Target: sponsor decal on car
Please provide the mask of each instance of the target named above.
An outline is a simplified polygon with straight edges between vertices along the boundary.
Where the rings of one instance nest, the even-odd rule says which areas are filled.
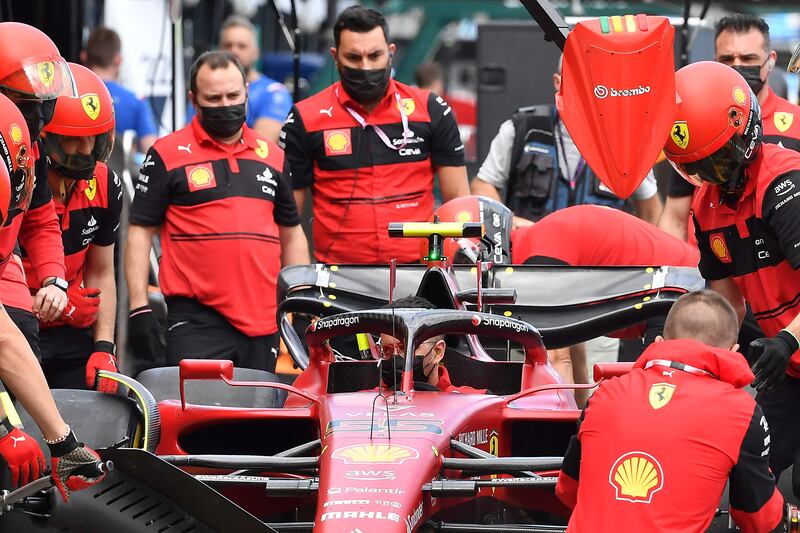
[[[368,444],[366,445],[353,445],[338,449],[333,452],[332,458],[340,460],[347,464],[401,464],[409,460],[415,460],[419,458],[419,454],[417,450],[408,446],[391,444]]]

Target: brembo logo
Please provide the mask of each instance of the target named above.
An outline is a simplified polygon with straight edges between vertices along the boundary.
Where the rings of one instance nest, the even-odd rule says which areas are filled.
[[[338,326],[342,326],[347,327],[359,323],[359,316],[337,316],[332,318],[320,320],[315,323],[314,331],[331,328]]]
[[[493,326],[501,329],[508,328],[515,330],[517,332],[527,332],[529,328],[525,325],[520,323],[497,317],[482,317],[477,315],[473,315],[472,322],[476,327],[482,324],[489,326]]]
[[[651,86],[644,86],[640,85],[636,88],[630,89],[620,89],[610,88],[603,85],[596,85],[594,88],[594,95],[599,99],[604,99],[608,97],[624,97],[641,95],[651,92]]]

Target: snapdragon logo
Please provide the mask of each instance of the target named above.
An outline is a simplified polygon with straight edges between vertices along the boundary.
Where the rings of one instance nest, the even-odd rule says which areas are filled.
[[[514,329],[517,333],[524,332],[528,332],[528,328],[526,325],[516,322],[498,317],[482,317],[477,315],[473,315],[472,322],[475,326],[484,325],[493,326],[501,329],[506,328]]]
[[[608,97],[625,97],[641,95],[651,92],[651,87],[639,85],[637,88],[629,89],[621,89],[609,88],[603,85],[596,85],[594,88],[594,95],[599,99],[604,99]]]
[[[347,327],[359,323],[359,316],[337,316],[332,318],[320,320],[315,323],[314,331],[331,328],[338,326],[342,326]]]

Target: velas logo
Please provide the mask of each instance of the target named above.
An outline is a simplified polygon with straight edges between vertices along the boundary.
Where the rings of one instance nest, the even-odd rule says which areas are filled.
[[[473,325],[478,326],[482,324],[484,325],[496,327],[500,329],[507,328],[512,329],[517,332],[527,332],[528,328],[525,324],[498,317],[473,315],[472,320]]]
[[[15,123],[12,123],[9,131],[10,137],[12,141],[15,145],[19,145],[23,139],[23,133],[19,125]]]
[[[80,100],[84,111],[89,118],[93,121],[97,119],[100,113],[100,105],[99,98],[97,94],[92,93],[81,96]]]
[[[647,504],[651,503],[654,494],[663,488],[664,480],[664,474],[660,463],[651,455],[644,452],[637,451],[625,454],[618,458],[611,468],[609,475],[609,482],[616,492],[616,500]]]
[[[601,84],[599,84],[594,87],[594,95],[599,99],[604,99],[608,97],[626,97],[642,95],[649,93],[652,87],[639,85],[638,87],[629,89],[620,89],[610,88]]]
[[[325,130],[323,134],[324,140],[325,152],[327,156],[333,156],[348,155],[352,154],[351,133],[349,129],[336,129],[334,130]]]
[[[709,236],[711,250],[719,260],[725,263],[731,263],[732,259],[723,234],[721,233],[715,233]]]
[[[313,331],[317,331],[321,329],[333,328],[339,326],[348,327],[355,324],[358,324],[360,320],[358,316],[336,316],[331,318],[319,320],[315,323],[315,327]]]
[[[391,444],[380,444],[376,445],[370,444],[368,445],[353,445],[338,449],[334,451],[331,457],[342,461],[346,464],[401,464],[409,460],[415,460],[419,458],[419,454],[417,450],[408,446]]]

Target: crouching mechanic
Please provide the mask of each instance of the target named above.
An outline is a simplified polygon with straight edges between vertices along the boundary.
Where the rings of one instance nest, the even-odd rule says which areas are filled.
[[[442,362],[445,354],[446,346],[444,335],[439,335],[426,340],[419,345],[414,353],[413,378],[414,384],[424,383],[444,392],[475,393],[486,393],[486,390],[481,390],[466,386],[454,386],[446,369]],[[405,345],[397,339],[387,334],[381,334],[380,349],[383,360],[381,367],[383,384],[389,388],[399,387],[402,382],[402,374],[405,363]],[[432,303],[424,298],[416,296],[407,296],[388,304],[383,308],[437,309]]]
[[[589,401],[580,419],[578,433],[569,443],[555,493],[573,511],[567,528],[572,531],[615,532],[621,531],[704,532],[711,523],[728,479],[730,483],[729,496],[731,516],[744,533],[769,532],[782,526],[783,501],[768,466],[770,441],[767,424],[760,408],[743,388],[754,379],[745,358],[735,351],[739,317],[728,302],[716,292],[704,290],[682,296],[669,311],[662,337],[645,351],[628,374],[602,383]]]
[[[120,180],[104,163],[110,155],[114,143],[115,123],[112,99],[102,80],[90,70],[78,64],[69,64],[79,96],[59,96],[52,119],[45,127],[45,145],[50,163],[47,182],[53,194],[60,225],[65,257],[68,302],[59,321],[40,322],[39,341],[43,370],[51,388],[95,388],[97,370],[117,371],[113,344],[116,307],[116,290],[114,270],[114,247],[120,219],[122,191]],[[39,285],[29,260],[23,248],[23,262],[29,287],[35,292]],[[97,384],[100,391],[116,393],[117,382],[104,379]]]

